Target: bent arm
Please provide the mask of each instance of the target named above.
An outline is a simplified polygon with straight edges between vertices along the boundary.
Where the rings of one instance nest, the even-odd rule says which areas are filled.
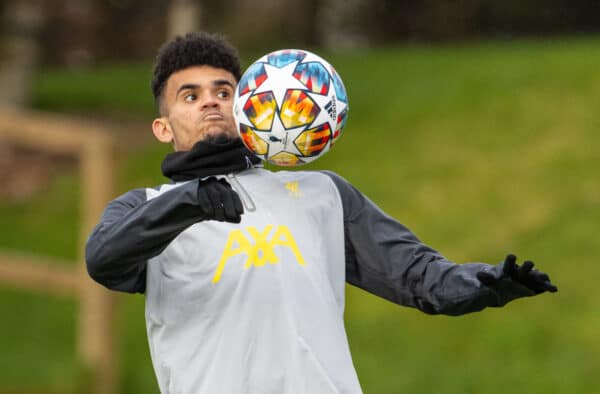
[[[501,306],[516,298],[533,295],[532,291],[508,278],[501,278],[502,285],[494,288],[483,285],[477,278],[477,272],[502,270],[500,266],[478,263],[456,264],[448,260],[435,250],[424,244],[407,228],[386,214],[361,193],[339,176],[327,172],[338,188],[343,202],[346,251],[346,281],[367,291],[401,305],[417,308],[425,313],[436,314],[458,315],[481,310],[489,306]]]
[[[198,206],[197,197],[198,180],[196,180],[170,190],[150,200],[147,199],[145,189],[135,189],[113,200],[106,208],[99,223],[93,230],[86,244],[86,261],[88,273],[94,280],[110,289],[132,293],[145,291],[146,266],[149,259],[161,253],[176,236],[191,225],[203,219],[205,214]]]

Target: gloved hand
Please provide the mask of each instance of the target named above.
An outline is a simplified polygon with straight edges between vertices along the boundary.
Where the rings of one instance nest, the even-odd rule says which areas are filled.
[[[244,212],[243,205],[237,193],[232,188],[228,182],[224,179],[218,179],[212,177],[198,181],[197,197],[199,206],[206,215],[205,220],[209,220],[224,221],[234,223],[241,223],[241,216]]]
[[[493,287],[501,280],[503,276],[507,277],[531,290],[537,295],[546,291],[555,292],[559,289],[551,283],[548,274],[533,269],[534,263],[530,261],[525,261],[520,267],[516,262],[516,256],[512,255],[507,255],[502,268],[502,274],[500,277],[490,272],[484,271],[476,273],[478,280],[484,285]]]

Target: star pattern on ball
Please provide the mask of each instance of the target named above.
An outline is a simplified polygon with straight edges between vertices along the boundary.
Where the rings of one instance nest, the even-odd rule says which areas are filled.
[[[257,133],[261,138],[270,143],[268,155],[270,157],[283,151],[301,155],[301,153],[294,144],[294,142],[298,135],[307,129],[305,125],[294,128],[286,129],[286,136],[284,140],[278,141],[272,139],[273,135],[269,132],[263,132]],[[283,131],[284,127],[279,117],[274,117],[273,129],[279,129]]]
[[[281,68],[273,66],[269,64],[265,64],[265,71],[267,75],[267,79],[263,83],[253,94],[257,94],[269,91],[273,92],[277,106],[280,108],[282,104],[287,90],[291,89],[306,90],[306,86],[292,76],[293,72],[299,61],[295,61]]]

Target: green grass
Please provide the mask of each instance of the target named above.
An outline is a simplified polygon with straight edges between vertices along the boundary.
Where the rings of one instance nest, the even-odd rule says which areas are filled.
[[[20,251],[25,251],[32,254],[51,256],[64,260],[75,260],[78,256],[77,246],[79,242],[78,236],[79,216],[79,193],[77,179],[73,173],[68,173],[58,176],[54,182],[29,201],[5,202],[0,203],[0,215],[2,222],[0,226],[1,242],[0,247]]]
[[[66,394],[78,392],[83,374],[75,355],[76,315],[76,304],[73,300],[61,299],[9,289],[0,288],[0,308],[4,313],[0,331],[2,348],[0,359],[0,368],[2,372],[0,380],[0,393],[10,393],[26,387],[29,392]]]
[[[507,252],[535,260],[540,268],[548,272],[561,290],[556,294],[517,301],[503,308],[461,317],[428,316],[414,310],[401,308],[351,287],[347,291],[346,324],[354,361],[365,393],[383,394],[410,393],[462,394],[467,393],[597,393],[596,371],[600,370],[599,316],[597,312],[600,244],[597,240],[599,218],[600,188],[596,173],[600,165],[600,120],[596,107],[600,100],[599,39],[586,39],[440,46],[395,47],[326,55],[343,77],[350,99],[350,116],[345,134],[330,154],[306,168],[326,168],[340,173],[429,244],[457,262],[475,261],[500,262]],[[58,390],[74,390],[79,372],[74,353],[74,303],[4,290],[0,291],[0,305],[10,319],[0,327],[0,392],[15,387],[50,387]],[[117,118],[127,112],[151,119],[153,111],[147,84],[149,65],[118,65],[72,74],[59,70],[44,70],[38,78],[35,95],[38,108],[95,115],[101,113]],[[0,246],[69,258],[75,256],[77,212],[73,207],[78,198],[76,176],[67,174],[57,179],[45,194],[20,205],[1,203]],[[157,393],[147,346],[141,296],[122,296],[119,312],[122,393]],[[128,150],[119,163],[118,191],[162,182],[158,166],[167,149],[152,141],[149,130],[147,143]]]

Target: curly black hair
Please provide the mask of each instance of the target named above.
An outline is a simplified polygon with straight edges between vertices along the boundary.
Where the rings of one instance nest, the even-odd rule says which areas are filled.
[[[225,70],[231,73],[238,82],[241,77],[241,69],[238,52],[222,35],[203,32],[192,32],[182,36],[178,36],[162,45],[159,50],[154,67],[151,86],[155,101],[159,109],[162,95],[167,80],[173,73],[191,66],[202,65],[207,65]]]

